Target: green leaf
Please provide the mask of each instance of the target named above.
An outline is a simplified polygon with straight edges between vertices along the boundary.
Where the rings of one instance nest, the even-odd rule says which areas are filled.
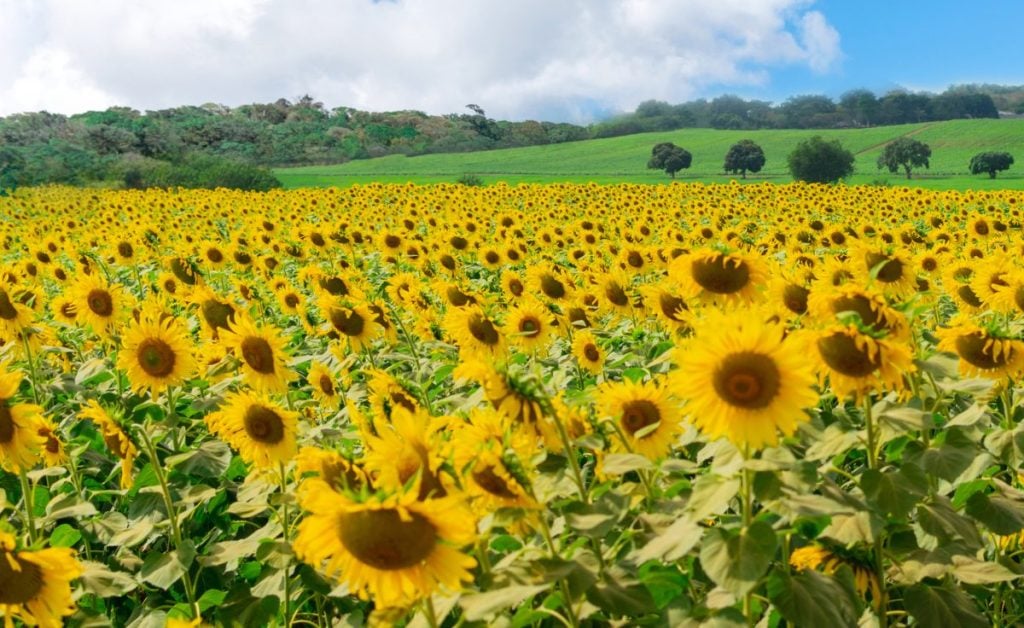
[[[956,626],[962,628],[988,628],[989,623],[984,616],[980,614],[971,599],[958,587],[947,586],[935,587],[920,583],[909,587],[904,592],[904,604],[909,614],[923,627],[937,627]]]
[[[655,563],[649,563],[638,571],[639,580],[647,589],[654,601],[656,608],[662,609],[675,600],[686,590],[689,578],[674,566],[665,566]]]
[[[882,523],[877,516],[870,512],[864,511],[851,514],[838,514],[833,516],[830,525],[822,531],[821,535],[832,539],[841,544],[846,546],[858,543],[872,543],[880,530]]]
[[[953,567],[952,572],[955,577],[968,584],[982,585],[1008,581],[1022,577],[1022,574],[1015,573],[1000,563],[982,561],[966,556],[957,555],[952,557]]]
[[[187,545],[179,550],[170,552],[151,552],[146,556],[139,574],[142,580],[162,589],[167,589],[182,577],[195,556],[195,550]]]
[[[950,501],[942,496],[933,496],[928,502],[918,505],[917,514],[918,523],[925,532],[937,538],[940,543],[948,543],[953,541],[962,540],[972,547],[980,547],[981,539],[977,528],[971,519],[964,517],[952,509]]]
[[[63,518],[74,518],[78,519],[94,515],[98,512],[95,506],[90,502],[82,500],[76,493],[67,493],[55,496],[45,507],[46,521],[54,521]]]
[[[73,547],[82,537],[81,532],[75,528],[67,524],[61,524],[54,529],[50,537],[50,546],[55,547]]]
[[[222,605],[227,596],[227,592],[215,589],[207,589],[197,601],[201,612],[204,612],[209,609]]]
[[[659,560],[665,562],[673,562],[685,556],[700,540],[704,532],[704,528],[686,518],[679,518],[661,533],[648,542],[644,546],[633,553],[630,558],[639,564],[652,560]]]
[[[993,532],[1000,535],[1010,535],[1024,529],[1024,504],[1020,501],[996,494],[987,494],[980,492],[976,492],[967,500],[965,512]]]
[[[770,524],[760,521],[756,521],[738,533],[722,528],[712,528],[707,531],[703,541],[700,553],[701,565],[715,583],[739,597],[752,590],[767,570],[775,554],[777,541],[775,533]]]
[[[169,457],[165,462],[169,468],[175,468],[184,473],[201,478],[221,478],[231,463],[232,453],[227,444],[219,440],[208,440],[192,451]]]
[[[547,589],[549,585],[516,585],[481,593],[461,596],[459,603],[468,621],[481,621],[491,617],[499,612],[526,602],[535,595]]]
[[[602,466],[602,471],[608,475],[622,475],[632,471],[653,469],[655,467],[649,459],[639,454],[624,453],[608,454],[604,460]]]
[[[921,456],[921,465],[928,474],[935,475],[948,481],[952,481],[958,478],[970,465],[979,452],[979,448],[973,440],[961,428],[952,428],[946,434],[945,441],[938,447],[925,450]]]
[[[623,370],[623,377],[635,383],[640,382],[647,373],[645,369],[637,367],[631,367]]]
[[[606,612],[616,615],[631,617],[641,616],[652,612],[655,605],[654,600],[647,588],[638,583],[622,584],[613,580],[606,580],[586,590],[586,599]]]
[[[767,585],[768,598],[786,620],[795,626],[856,627],[859,616],[858,601],[850,597],[850,592],[831,576],[812,570],[806,570],[794,576],[790,576],[781,570],[775,570],[769,579]]]
[[[116,597],[122,596],[134,590],[139,586],[135,579],[128,573],[112,571],[103,564],[90,561],[81,561],[83,571],[80,580],[85,591],[103,598]]]
[[[875,503],[883,513],[899,518],[905,517],[928,492],[928,479],[918,466],[908,462],[897,471],[880,472],[874,469],[864,470],[860,485],[867,499]]]
[[[733,498],[739,491],[741,483],[739,479],[726,477],[712,473],[708,473],[699,477],[694,484],[692,493],[686,507],[688,515],[692,521],[701,521],[710,515],[724,512]]]

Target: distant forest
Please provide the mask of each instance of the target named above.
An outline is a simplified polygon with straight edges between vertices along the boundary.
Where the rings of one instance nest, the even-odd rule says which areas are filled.
[[[84,184],[98,182],[131,187],[167,186],[268,188],[276,185],[268,167],[336,163],[395,154],[413,155],[472,151],[545,144],[685,128],[757,129],[774,128],[845,128],[1024,114],[1024,86],[960,85],[939,94],[893,91],[880,96],[862,88],[845,93],[838,101],[819,95],[795,96],[779,104],[728,95],[676,104],[651,100],[642,103],[632,112],[587,126],[529,120],[516,122],[493,120],[478,104],[467,105],[467,113],[431,116],[419,111],[369,112],[343,107],[329,109],[311,97],[234,107],[213,104],[140,112],[123,106],[68,116],[44,112],[22,113],[0,118],[0,189],[48,183]]]

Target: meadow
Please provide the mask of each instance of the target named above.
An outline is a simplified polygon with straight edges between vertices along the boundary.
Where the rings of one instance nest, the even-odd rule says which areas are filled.
[[[417,186],[377,184],[272,192],[23,188],[0,202],[0,548],[0,614],[8,625],[253,626],[865,626],[1009,626],[1024,622],[1024,427],[1024,265],[1024,192],[763,184]]]
[[[329,166],[312,166],[276,169],[273,173],[289,188],[312,186],[346,186],[362,182],[427,183],[453,182],[464,174],[477,174],[486,183],[549,183],[565,181],[581,183],[669,183],[666,173],[645,168],[653,144],[668,140],[692,152],[694,166],[677,174],[677,179],[690,182],[725,183],[740,177],[722,173],[723,158],[731,145],[742,139],[751,139],[762,146],[768,161],[759,174],[749,174],[747,182],[790,182],[785,159],[799,141],[815,135],[838,139],[856,155],[855,173],[848,183],[865,184],[882,181],[894,186],[908,185],[933,189],[1024,189],[1024,119],[1002,120],[962,120],[844,130],[765,130],[743,131],[696,129],[640,134],[551,145],[456,154],[429,155],[410,157],[396,155]],[[930,169],[918,171],[911,181],[877,168],[876,161],[886,143],[905,135],[931,145],[933,157]],[[992,181],[985,175],[970,175],[968,164],[973,155],[986,150],[1011,152],[1019,163]]]

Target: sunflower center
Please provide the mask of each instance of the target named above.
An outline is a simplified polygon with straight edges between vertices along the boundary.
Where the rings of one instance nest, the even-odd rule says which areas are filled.
[[[829,367],[840,374],[850,377],[864,377],[871,374],[882,364],[879,355],[870,356],[866,348],[858,348],[854,338],[844,333],[838,332],[818,340],[817,345],[822,358]]]
[[[600,359],[600,353],[597,347],[592,343],[587,343],[583,349],[583,354],[586,358],[588,360],[592,362],[598,362]]]
[[[683,299],[672,295],[668,293],[662,292],[659,296],[659,304],[663,314],[670,319],[678,322],[682,320],[677,313],[688,309]]]
[[[541,276],[540,281],[541,288],[544,294],[550,298],[555,299],[563,298],[566,294],[566,290],[564,284],[548,272]]]
[[[60,310],[61,314],[68,319],[72,319],[76,318],[77,314],[77,309],[72,302],[68,302],[61,305]],[[0,315],[2,315],[2,308],[0,308]]]
[[[274,356],[273,351],[269,343],[263,338],[253,336],[249,336],[244,339],[241,344],[241,349],[243,358],[250,368],[259,373],[264,374],[271,374],[275,372]]]
[[[169,376],[175,367],[176,355],[172,347],[162,339],[156,338],[146,338],[139,346],[137,350],[137,357],[140,367],[150,376],[159,378]]]
[[[717,294],[729,294],[737,292],[744,288],[749,283],[749,269],[745,263],[741,261],[728,259],[725,255],[718,255],[710,259],[698,259],[692,262],[691,270],[694,281],[707,291]]]
[[[973,307],[981,307],[983,304],[981,300],[969,285],[962,285],[957,289],[957,293],[964,302]]]
[[[509,281],[508,286],[509,291],[515,296],[521,296],[524,291],[524,286],[519,279],[513,279]]]
[[[809,290],[797,284],[787,284],[783,291],[782,298],[785,307],[795,314],[801,315],[807,312],[808,302]]]
[[[191,286],[197,284],[197,276],[189,263],[179,258],[175,258],[170,263],[170,268],[173,274],[181,281],[187,285]]]
[[[121,241],[117,246],[117,250],[120,255],[125,258],[132,258],[134,251],[132,246],[130,243]]]
[[[627,295],[621,286],[616,282],[611,282],[605,289],[605,294],[609,301],[615,305],[621,307],[627,306],[630,303]]]
[[[261,405],[252,405],[246,411],[243,421],[247,435],[253,440],[265,444],[274,445],[281,442],[285,435],[283,419],[273,410]]]
[[[9,405],[6,400],[0,400],[0,444],[6,444],[12,442],[15,434],[15,426]]]
[[[464,293],[454,286],[449,288],[446,292],[449,302],[456,307],[462,307],[468,303],[475,302],[474,298]]]
[[[107,290],[97,288],[90,291],[87,296],[86,300],[89,308],[98,316],[107,317],[112,315],[113,311],[113,300],[111,295]]]
[[[885,255],[877,252],[867,253],[866,260],[868,268],[872,269],[881,264],[876,276],[878,280],[887,283],[892,283],[901,279],[903,275],[903,263],[896,259],[891,259]]]
[[[344,296],[348,294],[348,288],[345,282],[341,278],[335,277],[330,277],[325,280],[321,279],[319,283],[323,289],[333,296]]]
[[[125,458],[128,451],[128,444],[119,431],[109,431],[104,430],[103,438],[104,442],[108,449],[120,458]]]
[[[637,432],[647,427],[658,423],[661,419],[660,412],[656,404],[646,399],[640,399],[627,402],[623,405],[621,424],[624,430],[628,432],[631,436]]]
[[[0,290],[0,318],[7,320],[13,320],[17,318],[18,312],[11,301],[7,292],[3,290]]]
[[[480,342],[486,345],[492,346],[498,344],[500,337],[495,327],[491,321],[482,315],[476,313],[469,321],[468,328],[473,337]]]
[[[338,331],[350,337],[356,337],[362,335],[365,325],[365,318],[353,310],[347,311],[343,309],[335,308],[330,311],[331,323]]]
[[[1024,285],[1020,285],[1014,292],[1014,302],[1020,311],[1024,311]]]
[[[515,499],[517,495],[510,489],[507,482],[495,472],[493,466],[489,465],[481,469],[475,470],[472,474],[473,480],[488,493],[506,499]]]
[[[214,299],[206,299],[201,305],[201,311],[204,319],[211,328],[216,329],[228,329],[228,324],[229,320],[234,314],[234,308],[230,305]]]
[[[540,322],[536,318],[530,317],[525,317],[518,323],[518,329],[521,334],[526,337],[533,337],[539,335],[540,331]]]
[[[207,258],[212,262],[216,264],[217,263],[221,263],[224,258],[223,253],[219,249],[215,248],[211,248],[206,251]]]
[[[1013,350],[1011,349],[1003,353],[997,358],[990,347],[986,350],[985,345],[991,339],[978,331],[970,334],[958,336],[955,345],[959,357],[977,368],[986,369],[995,369],[1006,365],[1011,359]]]
[[[769,406],[778,393],[781,385],[781,376],[777,366],[770,356],[752,352],[742,352],[728,355],[713,375],[713,385],[718,396],[727,403],[741,408],[755,410]]]
[[[626,261],[628,265],[634,268],[641,268],[644,263],[643,258],[639,252],[635,251],[630,251],[627,255]]]
[[[287,307],[290,308],[295,308],[300,304],[300,299],[295,293],[290,293],[286,295],[284,300]]]
[[[364,511],[343,515],[339,518],[338,527],[339,538],[343,546],[360,562],[376,569],[391,571],[409,568],[421,564],[432,552],[438,540],[436,528],[427,518],[417,512],[408,512],[405,518],[395,509]]]
[[[323,394],[329,396],[333,396],[335,393],[334,385],[329,375],[325,374],[322,374],[319,379],[319,386]]]
[[[17,553],[4,550],[0,550],[0,605],[19,605],[32,601],[42,590],[44,585],[42,569],[34,563],[18,559]]]
[[[886,328],[879,319],[877,312],[873,309],[870,300],[866,297],[862,295],[853,295],[851,296],[843,296],[835,298],[832,302],[832,309],[835,314],[848,311],[857,313],[862,323],[878,331]]]

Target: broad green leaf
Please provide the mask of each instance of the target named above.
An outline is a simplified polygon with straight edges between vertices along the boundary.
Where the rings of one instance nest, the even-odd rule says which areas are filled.
[[[605,474],[614,476],[621,475],[633,471],[654,469],[653,463],[647,458],[638,454],[626,453],[608,454],[604,460],[602,466],[602,470]]]
[[[82,500],[76,493],[68,493],[56,496],[47,504],[45,509],[47,521],[54,521],[64,518],[74,518],[78,519],[94,515],[98,512],[95,506],[90,502]]]
[[[917,520],[922,529],[927,533],[937,538],[940,543],[962,540],[970,546],[978,548],[981,544],[981,539],[977,528],[971,519],[964,517],[952,509],[950,501],[942,496],[933,496],[925,503],[920,504],[917,508]]]
[[[73,547],[82,537],[81,532],[77,529],[67,524],[61,524],[54,529],[50,537],[50,546],[55,547]]]
[[[821,535],[830,538],[843,545],[863,544],[872,543],[879,532],[882,523],[877,516],[870,512],[864,511],[851,514],[842,514],[834,515],[829,526],[822,531]]]
[[[673,562],[685,556],[700,540],[704,532],[704,528],[686,518],[680,518],[629,557],[638,564],[653,560],[659,560],[665,562]]]
[[[979,452],[977,444],[961,428],[952,428],[946,434],[945,440],[941,445],[927,449],[921,455],[921,466],[928,474],[935,475],[948,481],[954,481],[972,463]]]
[[[1024,529],[1024,502],[1013,499],[996,494],[987,494],[980,492],[976,492],[967,500],[965,512],[993,532],[1000,535],[1010,535]]]
[[[912,463],[906,463],[897,471],[882,472],[872,469],[865,470],[861,478],[860,485],[867,499],[878,507],[880,511],[898,518],[905,517],[928,492],[928,479],[918,466]]]
[[[755,521],[746,529],[736,532],[717,527],[707,530],[702,543],[700,554],[701,565],[714,582],[739,597],[752,590],[767,570],[776,552],[777,540],[771,525],[761,521]]]
[[[724,512],[733,498],[739,491],[741,483],[739,478],[725,477],[713,473],[709,473],[699,477],[695,483],[686,508],[689,517],[694,521],[701,521],[710,515]]]
[[[935,587],[920,583],[908,587],[904,592],[903,600],[908,613],[923,627],[988,628],[989,622],[978,610],[973,601],[958,587],[949,586]]]
[[[192,451],[169,457],[165,462],[169,468],[175,468],[183,473],[202,478],[221,478],[231,462],[232,453],[227,444],[219,440],[208,440]]]
[[[768,598],[786,620],[795,626],[852,627],[856,626],[859,615],[858,602],[834,577],[811,570],[806,570],[796,575],[791,576],[780,570],[775,570],[767,582]]]
[[[152,552],[146,556],[139,574],[142,580],[162,589],[167,589],[182,577],[195,556],[195,551],[187,545],[180,550],[165,552]]]
[[[607,579],[586,590],[586,596],[587,600],[603,610],[617,616],[636,617],[651,613],[656,605],[648,589],[639,583],[624,584],[611,579]]]
[[[100,597],[105,598],[122,596],[136,589],[139,585],[132,575],[124,572],[111,571],[107,566],[100,563],[89,561],[81,561],[83,572],[80,579],[84,590]]]
[[[953,563],[952,574],[958,579],[968,584],[981,585],[1004,582],[1021,578],[1022,574],[1015,573],[1000,563],[981,561],[971,557],[957,555],[952,558]]]
[[[514,607],[527,601],[535,595],[547,589],[550,585],[516,585],[476,594],[464,595],[458,603],[463,610],[468,621],[483,621],[508,608]]]

